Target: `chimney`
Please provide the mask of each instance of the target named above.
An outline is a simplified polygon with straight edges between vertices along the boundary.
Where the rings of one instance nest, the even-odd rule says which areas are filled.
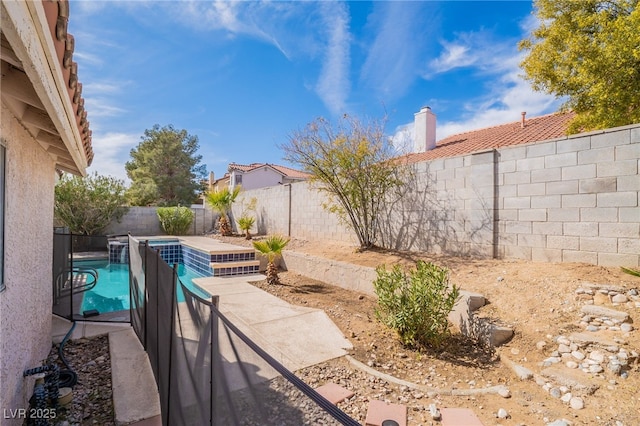
[[[414,114],[414,152],[418,153],[428,151],[436,147],[436,115],[432,112],[430,107],[424,106],[419,112]]]
[[[521,122],[521,128],[525,128],[525,120],[526,112],[521,112],[521,117],[522,115]]]

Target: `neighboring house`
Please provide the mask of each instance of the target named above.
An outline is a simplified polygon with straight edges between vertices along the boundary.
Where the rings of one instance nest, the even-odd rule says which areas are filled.
[[[526,113],[522,112],[520,120],[449,136],[436,142],[436,121],[435,116],[429,107],[423,107],[415,116],[414,152],[406,157],[411,163],[415,163],[439,158],[452,157],[482,151],[554,139],[565,136],[569,121],[575,117],[574,112],[560,113],[555,113],[527,119]]]
[[[214,173],[210,172],[208,184],[208,192],[214,191],[218,191],[229,187],[230,177],[227,172],[223,177],[218,179],[214,179]]]
[[[240,185],[244,190],[248,190],[302,181],[309,179],[310,175],[306,173],[280,165],[265,163],[254,163],[247,165],[232,163],[228,165],[228,171],[223,178],[216,181],[214,186],[221,189],[226,183],[230,189]]]
[[[23,378],[23,370],[41,365],[51,349],[52,301],[52,234],[56,169],[83,176],[93,157],[91,135],[77,74],[77,65],[72,59],[74,39],[67,31],[69,6],[67,1],[2,0],[0,4],[1,54],[0,199],[0,279],[0,406],[4,411],[2,424],[22,424],[24,419],[10,419],[12,410],[27,408],[33,389],[34,377]]]

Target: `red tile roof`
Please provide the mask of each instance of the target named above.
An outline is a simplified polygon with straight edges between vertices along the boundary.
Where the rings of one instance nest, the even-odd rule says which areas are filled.
[[[311,176],[304,172],[284,166],[267,163],[252,163],[248,165],[237,164],[235,163],[230,163],[228,167],[228,171],[237,170],[244,172],[248,172],[255,169],[265,166],[269,166],[283,175],[283,176],[294,179],[307,179]]]
[[[526,119],[524,128],[519,121],[453,135],[438,141],[434,149],[420,153],[413,153],[406,156],[407,160],[412,163],[439,158],[457,156],[474,152],[547,140],[565,136],[569,121],[576,115],[572,112],[566,113],[557,113]]]
[[[42,3],[44,7],[46,16],[58,59],[62,66],[63,71],[63,75],[67,84],[67,91],[76,115],[76,122],[83,144],[84,151],[87,159],[87,166],[91,165],[94,155],[92,147],[92,135],[87,118],[87,112],[84,107],[84,100],[81,96],[82,92],[82,85],[78,80],[77,70],[78,66],[73,60],[74,42],[73,36],[67,32],[69,13],[69,4],[68,0],[59,0],[55,1],[47,0],[43,0]]]

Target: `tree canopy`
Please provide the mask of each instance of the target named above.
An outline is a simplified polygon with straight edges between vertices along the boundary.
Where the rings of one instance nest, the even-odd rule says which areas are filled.
[[[97,235],[104,230],[113,219],[120,219],[125,212],[125,189],[124,182],[109,176],[102,176],[95,173],[84,178],[76,176],[65,175],[55,186],[55,199],[54,212],[55,218],[67,227],[72,233],[86,235]]]
[[[167,206],[188,205],[192,204],[202,187],[200,181],[206,175],[206,165],[200,164],[202,156],[197,154],[199,147],[198,138],[188,134],[186,130],[175,130],[172,125],[161,127],[157,124],[151,129],[145,130],[142,140],[137,147],[131,150],[131,160],[125,164],[126,173],[133,183],[127,192],[127,197],[131,205],[152,205]]]
[[[529,38],[520,42],[520,49],[529,53],[521,64],[527,79],[532,82],[534,89],[556,95],[560,98],[567,98],[563,108],[575,111],[576,117],[569,126],[569,133],[607,128],[640,122],[640,15],[639,0],[535,0],[535,7],[539,25]]]
[[[383,207],[390,201],[391,190],[404,184],[400,171],[406,170],[400,160],[396,159],[397,153],[389,138],[384,132],[384,120],[371,120],[364,122],[357,118],[345,115],[338,123],[334,124],[320,117],[302,129],[292,133],[287,143],[281,146],[285,154],[285,159],[312,175],[311,181],[319,184],[318,189],[329,194],[329,201],[324,207],[338,215],[343,222],[354,230],[358,238],[361,249],[368,249],[376,244]]]

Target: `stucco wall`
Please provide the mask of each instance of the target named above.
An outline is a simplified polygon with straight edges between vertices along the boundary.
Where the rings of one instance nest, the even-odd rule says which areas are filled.
[[[515,258],[549,262],[582,262],[608,266],[640,266],[640,210],[638,196],[640,189],[640,124],[576,135],[543,142],[418,163],[406,186],[397,194],[381,222],[380,244],[396,249],[488,257]],[[304,182],[243,192],[241,198],[257,197],[257,229],[261,234],[278,233],[306,239],[356,243],[355,235],[322,207],[327,198]]]
[[[243,174],[242,183],[241,187],[248,190],[268,186],[278,185],[282,180],[282,175],[268,167],[264,166]]]
[[[0,407],[7,409],[26,408],[33,386],[33,378],[22,378],[23,369],[41,365],[42,360],[46,358],[51,347],[52,263],[52,232],[55,172],[53,160],[31,137],[2,104],[0,136],[7,153],[6,174],[5,249],[5,278],[6,288],[0,295],[0,322],[2,326],[0,342]]]

